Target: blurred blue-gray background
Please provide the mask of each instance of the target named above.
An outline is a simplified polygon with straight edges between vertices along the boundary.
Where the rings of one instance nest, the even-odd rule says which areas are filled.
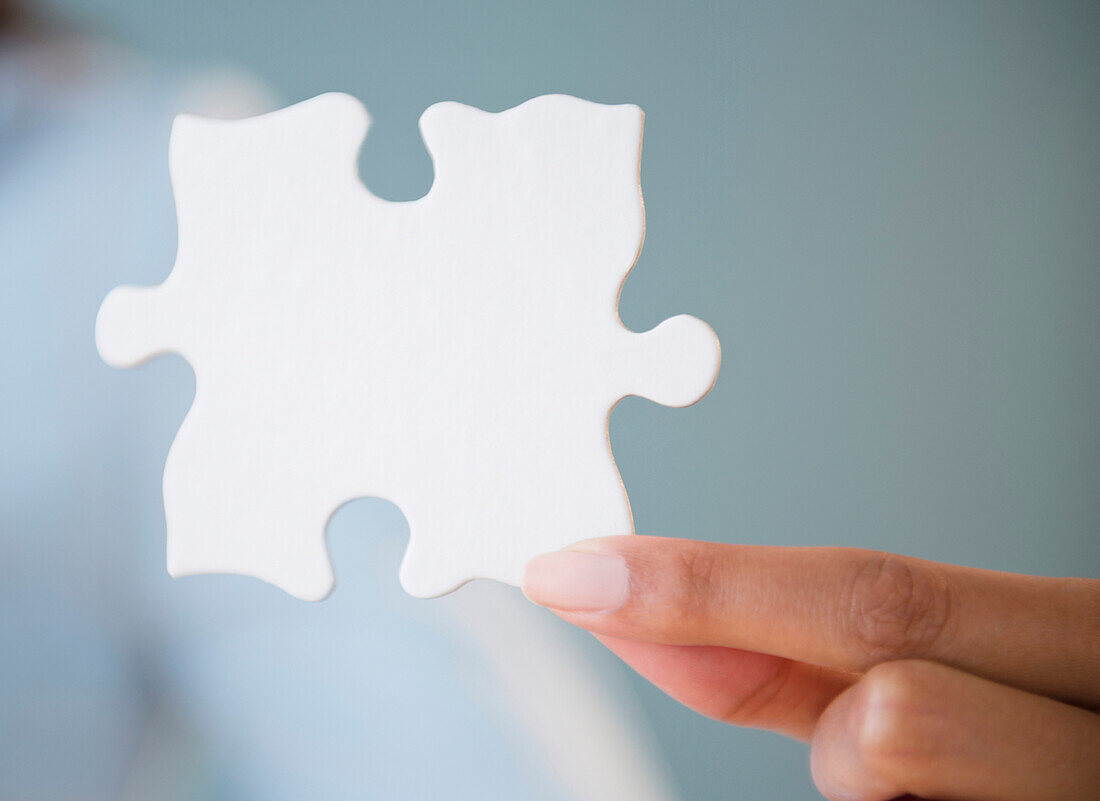
[[[700,405],[680,412],[627,398],[612,415],[612,442],[640,533],[751,543],[853,545],[984,567],[1052,575],[1100,573],[1100,5],[1095,3],[485,2],[222,0],[158,3],[135,0],[50,0],[56,15],[125,43],[172,70],[231,66],[266,83],[283,103],[338,89],[361,97],[375,118],[361,157],[361,176],[373,192],[389,199],[412,199],[428,191],[433,169],[417,132],[417,116],[431,103],[449,98],[497,111],[539,94],[559,91],[607,103],[634,102],[647,112],[641,174],[648,221],[645,247],[620,299],[623,322],[641,331],[678,312],[708,320],[722,340],[724,362],[716,389]],[[732,729],[689,712],[623,671],[616,680],[632,683],[684,798],[815,798],[803,747],[768,734]],[[186,396],[173,406],[142,411],[159,435],[155,465],[188,403]],[[400,542],[355,546],[396,573]],[[187,370],[176,364],[153,374],[177,379]],[[334,545],[335,564],[351,539],[350,533]],[[154,279],[168,272],[166,263],[148,266]]]

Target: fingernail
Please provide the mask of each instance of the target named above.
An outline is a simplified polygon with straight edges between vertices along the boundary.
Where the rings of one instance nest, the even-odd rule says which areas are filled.
[[[617,554],[596,553],[577,550],[565,550],[539,555],[527,563],[523,581],[523,591],[529,599],[540,605],[563,611],[582,611],[586,612],[609,611],[619,608],[626,600],[628,589],[628,570],[624,558]]]

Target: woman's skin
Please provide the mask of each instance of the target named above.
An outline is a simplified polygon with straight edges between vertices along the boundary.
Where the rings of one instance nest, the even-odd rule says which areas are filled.
[[[810,743],[813,781],[833,801],[880,801],[902,797],[996,801],[1100,798],[1100,695],[1100,580],[1045,578],[966,568],[858,549],[743,546],[638,536],[591,540],[535,558],[527,566],[523,589],[530,599],[590,632],[650,681],[687,706],[726,723],[772,730]]]

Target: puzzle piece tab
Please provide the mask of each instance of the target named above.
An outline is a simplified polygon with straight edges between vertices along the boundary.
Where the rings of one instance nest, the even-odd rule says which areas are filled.
[[[171,575],[219,572],[255,575],[302,599],[322,599],[335,585],[324,536],[328,518],[345,502],[363,496],[385,497],[403,510],[411,532],[400,581],[412,595],[433,597],[478,576],[518,584],[527,559],[583,538],[633,533],[629,505],[609,448],[607,417],[618,400],[633,393],[673,407],[692,404],[712,387],[720,361],[718,341],[708,325],[691,316],[677,316],[644,333],[630,332],[617,318],[618,291],[641,247],[644,225],[638,177],[643,115],[635,105],[607,106],[565,96],[543,96],[496,114],[448,101],[428,108],[420,122],[436,170],[432,189],[420,200],[393,203],[373,196],[357,178],[357,155],[370,121],[365,108],[350,95],[326,94],[269,114],[233,122],[180,115],[170,142],[170,167],[178,214],[179,246],[175,268],[159,287],[118,287],[104,301],[96,324],[97,347],[108,364],[127,368],[162,352],[179,352],[195,369],[196,398],[169,452],[163,479]]]

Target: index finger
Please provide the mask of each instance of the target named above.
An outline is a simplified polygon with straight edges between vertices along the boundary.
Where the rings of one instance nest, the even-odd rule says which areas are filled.
[[[860,673],[881,662],[911,657],[932,660],[1020,688],[1087,705],[1100,703],[1100,580],[1054,579],[959,567],[861,549],[727,545],[669,538],[629,536],[583,541],[563,551],[538,556],[528,564],[523,589],[530,599],[551,609],[570,622],[602,635],[661,643],[723,646],[761,652]]]

